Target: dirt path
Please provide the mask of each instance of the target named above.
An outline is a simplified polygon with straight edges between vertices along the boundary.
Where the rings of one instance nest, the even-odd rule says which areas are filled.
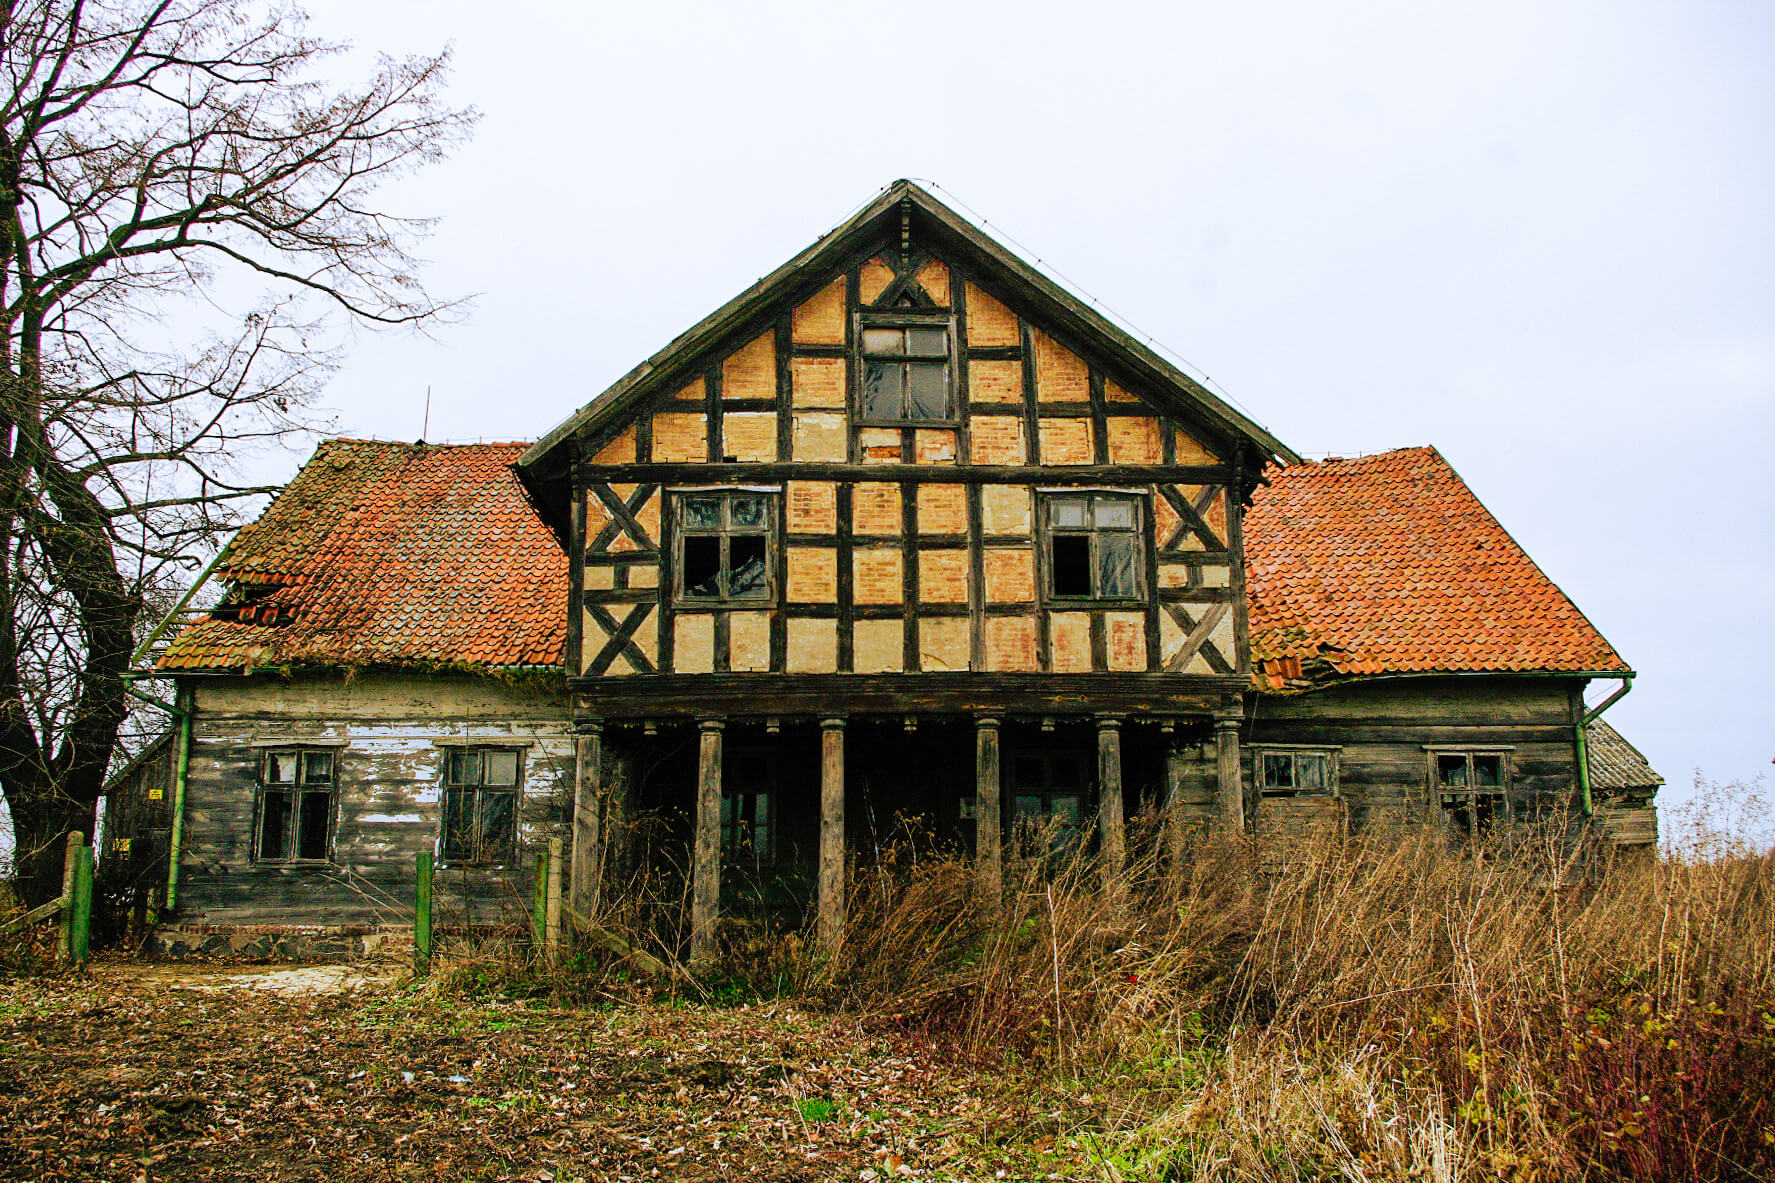
[[[384,974],[328,968],[286,970],[101,968],[86,980],[0,983],[0,1178],[26,1180],[614,1180],[801,1180],[1078,1178],[1078,1168],[1047,1153],[1056,1121],[1040,1099],[999,1077],[961,1070],[910,1039],[871,1037],[845,1022],[779,1005],[724,1009],[643,1004],[579,1011],[506,1001],[465,1003],[404,993]]]

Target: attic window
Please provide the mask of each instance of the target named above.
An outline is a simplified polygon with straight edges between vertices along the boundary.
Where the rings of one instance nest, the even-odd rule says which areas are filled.
[[[944,422],[953,419],[951,387],[951,332],[946,322],[867,323],[861,331],[862,375],[862,418],[873,423],[913,423]]]

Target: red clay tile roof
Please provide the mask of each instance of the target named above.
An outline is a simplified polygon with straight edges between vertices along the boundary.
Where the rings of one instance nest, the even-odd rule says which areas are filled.
[[[560,666],[567,622],[568,563],[559,542],[535,514],[512,469],[525,444],[437,446],[334,439],[323,444],[259,519],[236,534],[215,573],[229,591],[211,617],[179,633],[158,660],[163,669],[233,669],[284,665],[397,665]]]
[[[1604,638],[1502,528],[1434,447],[1284,467],[1260,490],[1244,520],[1252,658],[1259,690],[1298,689],[1344,676],[1432,672],[1533,671],[1620,673],[1629,669]]]

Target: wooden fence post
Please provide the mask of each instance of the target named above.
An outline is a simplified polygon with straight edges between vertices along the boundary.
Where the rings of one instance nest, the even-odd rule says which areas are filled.
[[[535,853],[532,892],[532,930],[533,948],[539,951],[544,948],[547,907],[547,880],[549,864],[549,856],[546,850],[539,850]]]
[[[419,851],[416,856],[416,909],[414,939],[414,972],[416,977],[423,978],[428,976],[431,967],[433,927],[432,920],[432,897],[434,854],[430,851]]]
[[[84,847],[84,833],[71,832],[67,835],[61,896],[62,907],[59,919],[56,958],[59,964],[69,964],[71,959],[71,939],[73,918],[71,904],[79,859],[78,850]]]
[[[76,967],[83,967],[88,960],[94,879],[94,861],[92,848],[84,845],[77,848],[76,874],[70,906],[66,910],[71,913],[70,938],[70,963]]]
[[[549,838],[546,887],[545,938],[545,955],[550,965],[558,963],[560,952],[562,916],[562,858],[563,842],[559,836]]]

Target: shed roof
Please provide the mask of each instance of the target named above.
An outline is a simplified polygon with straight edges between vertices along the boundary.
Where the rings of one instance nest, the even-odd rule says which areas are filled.
[[[212,616],[178,634],[158,660],[161,669],[235,669],[287,665],[560,666],[567,623],[568,563],[559,543],[528,502],[512,466],[526,445],[510,443],[447,446],[334,439],[323,444],[256,522],[242,529],[228,545],[215,573],[230,589]]]
[[[1639,789],[1653,790],[1665,783],[1664,778],[1653,770],[1644,756],[1608,723],[1599,719],[1586,727],[1586,747],[1588,755],[1592,788],[1599,792]]]
[[[1418,446],[1364,457],[1295,464],[1274,473],[1270,487],[1259,489],[1244,522],[1252,657],[1258,688],[1273,691],[1297,690],[1349,676],[1469,672],[1542,672],[1612,675],[1631,672],[1608,642],[1492,516],[1436,449]]]

